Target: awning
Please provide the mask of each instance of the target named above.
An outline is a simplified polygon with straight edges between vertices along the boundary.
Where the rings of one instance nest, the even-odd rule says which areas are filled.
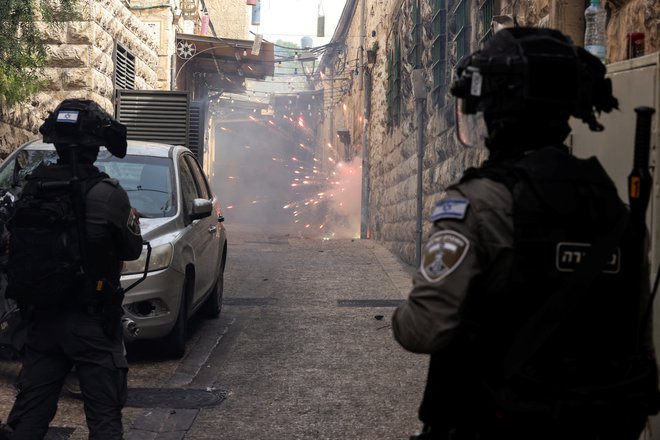
[[[217,74],[257,79],[263,79],[268,76],[274,76],[274,43],[266,42],[261,43],[258,55],[252,54],[253,40],[240,40],[185,34],[176,34],[176,67],[177,77],[180,81],[184,77],[196,73]]]

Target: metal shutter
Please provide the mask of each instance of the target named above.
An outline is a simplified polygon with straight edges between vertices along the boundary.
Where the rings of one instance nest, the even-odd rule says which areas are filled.
[[[131,54],[128,50],[119,44],[116,45],[115,60],[115,89],[135,89],[135,56]]]
[[[189,133],[189,147],[201,164],[202,164],[204,152],[203,150],[204,142],[204,133],[205,117],[207,104],[203,102],[192,102],[190,110]]]
[[[158,142],[189,147],[189,119],[190,105],[188,92],[174,91],[130,90],[116,90],[115,114],[118,120],[127,126],[127,135],[128,139]]]

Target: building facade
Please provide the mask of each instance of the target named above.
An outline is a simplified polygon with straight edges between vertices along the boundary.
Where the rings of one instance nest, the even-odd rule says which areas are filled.
[[[363,167],[362,236],[379,240],[406,262],[415,264],[419,256],[421,241],[426,237],[431,226],[427,220],[433,206],[443,195],[446,188],[457,180],[466,168],[477,165],[485,159],[485,151],[465,149],[455,141],[453,100],[448,92],[455,64],[493,34],[496,23],[559,28],[578,44],[583,44],[585,1],[547,0],[348,0],[326,57],[322,60],[317,88],[324,90],[324,119],[317,131],[324,167],[333,166],[329,159],[346,160],[361,156]],[[626,33],[645,32],[645,53],[660,51],[660,4],[646,0],[606,0],[605,5],[608,11],[608,62],[620,61],[626,58]]]
[[[110,114],[114,113],[115,92],[119,89],[152,90],[174,90],[174,73],[177,62],[176,35],[180,33],[228,38],[245,38],[247,34],[246,3],[228,0],[100,0],[81,3],[81,20],[43,27],[44,36],[48,45],[48,57],[44,71],[45,89],[27,101],[10,108],[0,108],[0,157],[4,157],[24,142],[37,136],[39,127],[49,112],[64,98],[83,98],[96,100]],[[215,14],[219,17],[220,26],[214,26],[210,17]]]

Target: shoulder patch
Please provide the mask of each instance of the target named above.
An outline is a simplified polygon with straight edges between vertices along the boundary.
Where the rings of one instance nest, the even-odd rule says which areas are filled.
[[[461,264],[469,249],[470,245],[469,240],[461,234],[455,231],[448,230],[444,230],[436,233],[429,239],[424,249],[420,270],[425,279],[432,283],[439,282],[451,273]]]
[[[462,219],[465,217],[467,209],[469,205],[469,200],[465,198],[448,198],[439,201],[434,207],[431,216],[431,221],[434,222],[440,219]]]

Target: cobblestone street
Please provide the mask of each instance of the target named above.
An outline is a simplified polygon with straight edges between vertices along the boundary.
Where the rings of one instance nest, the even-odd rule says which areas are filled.
[[[228,224],[229,256],[225,277],[224,307],[219,320],[194,319],[185,357],[178,361],[163,359],[154,344],[129,345],[129,401],[124,411],[126,438],[130,440],[147,439],[404,439],[419,427],[415,416],[425,380],[427,357],[406,353],[392,340],[390,318],[394,306],[406,296],[410,283],[410,267],[403,265],[382,246],[367,240],[325,240],[294,234],[284,228]],[[81,401],[64,392],[48,439],[86,440],[87,435]],[[5,421],[13,400],[13,382],[19,369],[19,363],[3,362],[0,369],[0,417]]]

